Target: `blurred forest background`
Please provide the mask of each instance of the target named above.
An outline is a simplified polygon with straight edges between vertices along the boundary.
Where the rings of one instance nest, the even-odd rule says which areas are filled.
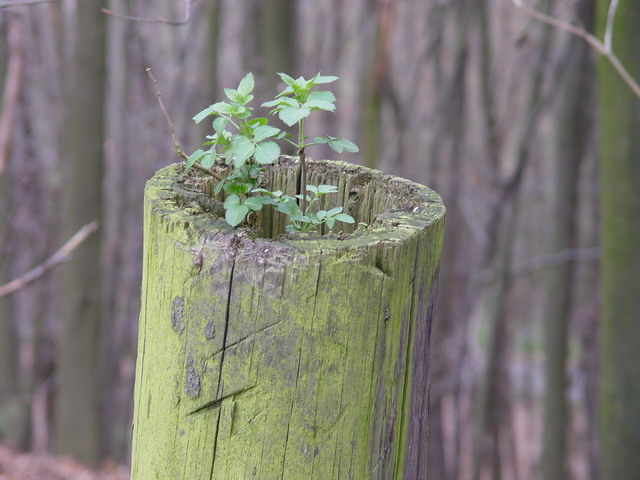
[[[429,479],[615,479],[640,477],[599,475],[598,460],[622,423],[632,425],[623,441],[638,448],[638,415],[602,421],[613,434],[597,437],[598,388],[625,386],[630,403],[639,400],[638,334],[630,325],[640,321],[638,199],[640,167],[629,162],[640,157],[640,103],[625,84],[603,64],[598,88],[594,53],[583,40],[537,21],[506,0],[186,0],[62,0],[23,6],[0,0],[0,286],[38,266],[85,224],[97,220],[100,228],[73,252],[73,259],[52,273],[0,299],[0,443],[30,452],[68,454],[91,466],[107,459],[128,462],[141,270],[143,187],[156,169],[178,160],[145,68],[151,66],[185,151],[197,149],[206,132],[190,119],[250,71],[257,77],[258,105],[281,88],[276,73],[336,75],[337,112],[309,121],[310,135],[334,134],[356,141],[361,151],[343,158],[429,185],[442,195],[448,208],[446,250],[441,278],[431,395]],[[531,0],[531,6],[592,32],[606,20],[609,0]],[[640,8],[631,0],[621,0],[614,30],[615,46],[635,77],[640,79]],[[625,275],[614,288],[617,296],[607,314],[607,280],[625,267]],[[626,225],[636,230],[630,234],[607,247],[606,230],[625,231]],[[617,359],[599,338],[599,330],[619,344]],[[638,375],[634,384],[614,378],[612,371]],[[337,158],[336,153],[318,148],[309,154],[317,158]],[[614,168],[608,157],[598,163],[599,153],[625,157]],[[625,195],[626,209],[606,201]],[[614,360],[598,368],[600,351]]]

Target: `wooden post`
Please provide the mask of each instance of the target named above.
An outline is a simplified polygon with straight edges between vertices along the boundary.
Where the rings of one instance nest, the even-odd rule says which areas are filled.
[[[209,181],[194,174],[185,175],[181,164],[163,168],[146,184],[144,266],[135,392],[132,479],[236,480],[425,479],[430,350],[445,211],[439,195],[423,186],[367,168],[342,163],[309,161],[309,182],[335,184],[340,189],[323,209],[342,204],[361,226],[353,233],[305,236],[294,239],[273,238],[285,225],[279,214],[264,213],[261,235],[230,227],[215,213],[219,205],[202,191],[211,192]],[[269,173],[269,187],[294,194],[299,173],[294,161],[285,159]]]

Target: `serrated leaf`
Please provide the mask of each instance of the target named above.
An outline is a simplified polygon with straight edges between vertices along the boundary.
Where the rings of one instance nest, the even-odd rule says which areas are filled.
[[[321,210],[316,213],[316,217],[321,221],[325,219],[327,214],[328,213],[324,210]]]
[[[338,187],[333,185],[328,185],[324,184],[318,186],[318,193],[320,194],[324,194],[335,193],[338,191]]]
[[[344,147],[341,143],[337,142],[334,140],[328,140],[328,144],[332,149],[338,153],[342,153],[344,151]]]
[[[328,143],[329,139],[325,138],[327,137],[322,137],[318,136],[313,138],[313,143],[316,144],[324,144]]]
[[[226,127],[228,123],[228,119],[225,117],[218,117],[212,122],[212,126],[214,129],[218,134],[223,131]]]
[[[279,76],[285,84],[290,85],[294,83],[295,81],[293,78],[288,75],[284,73],[278,73]]]
[[[201,160],[200,162],[203,167],[210,169],[214,164],[216,159],[215,152],[213,151],[208,151]]]
[[[232,111],[232,105],[229,104],[225,102],[218,102],[209,107],[213,109],[213,113],[224,114],[230,114]]]
[[[247,138],[243,136],[238,136],[231,142],[231,151],[234,157],[234,165],[240,168],[255,151],[255,145],[252,141]]]
[[[289,126],[292,126],[302,119],[307,117],[311,113],[309,109],[304,107],[300,108],[286,107],[278,111],[278,116],[283,122]]]
[[[249,197],[244,201],[243,205],[247,206],[250,210],[256,211],[261,210],[264,204],[264,201],[265,197]]]
[[[319,190],[319,189],[317,186],[313,185],[307,185],[306,188],[307,191],[310,191],[314,193],[314,194],[318,194]]]
[[[340,143],[346,151],[354,153],[359,151],[359,149],[356,144],[348,140],[343,138],[339,138],[334,141],[340,142]]]
[[[261,165],[273,163],[279,158],[280,154],[280,147],[274,142],[270,141],[266,141],[258,144],[255,148],[255,154],[254,152],[255,161]]]
[[[327,216],[330,217],[332,217],[342,212],[343,208],[344,207],[336,207],[332,209],[331,209],[327,212]]]
[[[318,100],[332,103],[336,101],[336,97],[332,92],[328,91],[311,91],[307,99],[308,101],[313,100]]]
[[[233,89],[228,88],[224,88],[224,92],[228,99],[233,102],[238,103],[243,103],[243,95],[241,94],[237,91]]]
[[[254,86],[254,78],[252,73],[248,73],[240,82],[238,86],[237,91],[241,96],[246,96],[253,90]]]
[[[196,124],[200,123],[203,120],[208,116],[215,113],[216,112],[212,105],[211,105],[194,116],[193,119]]]
[[[266,102],[265,102],[261,104],[261,107],[269,107],[267,108],[278,106],[276,105],[280,105],[280,100],[276,100],[278,99]]]
[[[332,229],[335,223],[335,219],[330,217],[329,216],[326,220],[326,223],[329,229]]]
[[[234,204],[227,208],[225,214],[225,218],[228,224],[234,227],[240,224],[243,220],[249,211],[248,207],[244,205]]]
[[[315,110],[323,110],[333,112],[335,111],[335,106],[333,103],[321,100],[310,100],[304,103],[304,107]]]
[[[227,196],[223,204],[225,208],[228,208],[234,205],[239,205],[240,203],[240,199],[237,195],[234,194]]]
[[[344,223],[348,223],[351,224],[355,223],[355,221],[353,217],[347,214],[341,213],[339,213],[333,217],[335,220],[340,221]]]
[[[322,84],[331,83],[336,81],[340,78],[336,76],[326,76],[318,75],[314,80],[314,84],[319,85],[317,84]]]
[[[197,162],[202,158],[205,156],[205,152],[203,150],[199,149],[198,149],[189,156],[186,162],[185,169],[189,169],[190,168]]]
[[[258,143],[268,138],[279,134],[281,129],[267,125],[256,127],[253,132],[254,136],[254,141]]]

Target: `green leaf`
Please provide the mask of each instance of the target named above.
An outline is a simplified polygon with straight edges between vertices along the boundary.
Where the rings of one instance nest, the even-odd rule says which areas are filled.
[[[336,76],[323,76],[318,74],[314,79],[314,84],[319,85],[317,84],[322,84],[331,83],[336,81],[340,78]]]
[[[335,193],[338,191],[338,187],[333,185],[328,185],[324,184],[318,186],[318,192],[320,195],[324,194]]]
[[[345,223],[353,224],[355,221],[353,217],[347,214],[341,213],[340,213],[332,217],[336,220]]]
[[[217,117],[212,123],[212,125],[215,131],[219,134],[225,129],[229,121],[228,118],[224,117]]]
[[[209,107],[213,109],[213,113],[222,114],[230,114],[232,111],[233,106],[225,102],[218,102]]]
[[[327,212],[327,216],[330,217],[332,217],[342,212],[343,208],[344,207],[335,207]]]
[[[217,194],[222,190],[226,183],[226,180],[222,179],[224,180],[219,181],[214,188],[214,194],[218,195]]]
[[[239,205],[240,203],[240,199],[237,195],[234,194],[227,196],[223,204],[225,208],[229,208],[234,205]]]
[[[205,118],[210,115],[216,113],[216,111],[213,107],[213,105],[211,105],[197,114],[193,117],[194,122],[198,124],[199,123]]]
[[[329,142],[330,140],[329,138],[323,137],[318,136],[313,138],[313,143],[316,144],[325,144]]]
[[[359,151],[359,149],[356,144],[348,140],[343,138],[336,139],[337,142],[340,142],[344,149],[345,150],[349,152],[354,152],[354,153]]]
[[[328,213],[324,210],[321,210],[316,213],[316,215],[317,219],[321,221],[325,219],[327,214]]]
[[[224,188],[227,193],[234,194],[245,194],[251,190],[251,185],[246,183],[238,182],[227,182]]]
[[[278,74],[284,83],[288,85],[292,85],[295,81],[293,78],[288,75],[284,73],[278,73]]]
[[[269,107],[267,108],[274,107],[280,105],[281,101],[277,99],[271,101],[265,102],[260,105],[263,107]]]
[[[310,191],[315,194],[318,194],[319,190],[319,189],[317,186],[313,185],[307,185],[306,188],[307,191]]]
[[[263,126],[259,126],[255,128],[253,133],[254,135],[254,141],[258,143],[262,141],[267,138],[280,134],[280,129],[267,125]]]
[[[333,112],[335,111],[335,106],[333,103],[321,100],[310,100],[304,103],[304,107],[314,110],[323,110]]]
[[[199,149],[198,149],[189,156],[186,162],[185,169],[188,169],[205,156],[205,152],[203,150]]]
[[[234,161],[234,165],[237,167],[243,166],[247,159],[251,157],[255,151],[256,148],[254,143],[246,137],[238,135],[232,142],[231,147],[231,152],[235,157]]]
[[[314,101],[321,101],[328,102],[332,103],[336,101],[336,97],[332,92],[328,91],[311,91],[307,99],[309,101],[313,100]]]
[[[335,223],[335,219],[330,217],[329,216],[326,220],[326,223],[329,229],[332,229]]]
[[[215,153],[216,152],[211,150],[207,152],[206,152],[203,158],[202,158],[200,162],[203,167],[210,169],[214,164],[216,159]]]
[[[244,205],[234,204],[229,206],[226,210],[225,214],[225,218],[228,224],[234,227],[240,224],[249,212],[249,208]]]
[[[299,108],[290,107],[286,107],[278,111],[278,115],[283,122],[289,126],[293,126],[295,124],[299,121],[308,116],[312,112],[307,108],[303,107]]]
[[[251,210],[256,211],[261,210],[264,204],[264,199],[268,199],[265,197],[249,197],[244,201],[244,205],[248,207]]]
[[[255,148],[255,161],[261,165],[266,164],[274,163],[278,159],[280,155],[280,147],[274,142],[270,141],[266,141],[258,144]]]
[[[242,96],[247,96],[254,88],[254,78],[252,73],[248,73],[240,82],[237,89],[238,93]]]
[[[224,88],[224,92],[228,99],[233,102],[243,104],[243,95],[241,94],[237,91],[233,89],[228,88]]]

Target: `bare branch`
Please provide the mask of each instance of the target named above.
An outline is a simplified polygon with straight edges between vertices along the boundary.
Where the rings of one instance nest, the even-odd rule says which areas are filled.
[[[612,0],[610,6],[608,13],[606,28],[604,38],[604,43],[605,51],[611,54],[612,52],[613,30],[613,26],[616,12],[618,4],[618,0]]]
[[[2,111],[0,111],[0,176],[4,172],[11,143],[14,120],[17,109],[20,90],[22,83],[22,77],[24,62],[24,55],[21,44],[23,28],[22,21],[18,18],[10,18],[9,25],[8,39],[9,47],[9,57],[3,91],[2,98]]]
[[[187,23],[190,21],[191,11],[191,5],[194,0],[185,0],[184,18],[180,20],[170,20],[163,17],[151,18],[126,15],[115,13],[108,9],[104,8],[100,10],[107,15],[117,19],[134,22],[151,23],[158,23],[176,26],[182,25]]]
[[[530,274],[541,269],[559,266],[568,262],[588,262],[600,260],[600,248],[594,248],[569,248],[550,254],[543,255],[531,258],[520,263],[514,266],[513,274],[518,276]]]
[[[15,7],[33,5],[47,3],[56,2],[59,0],[28,0],[24,1],[8,1],[0,2],[0,9],[2,8]]]
[[[75,234],[57,251],[43,263],[20,277],[4,285],[0,285],[0,297],[12,294],[36,281],[59,265],[69,260],[73,251],[88,238],[90,234],[97,230],[98,226],[98,222],[94,221],[82,227],[76,234]]]
[[[630,74],[618,58],[612,51],[608,51],[605,45],[596,37],[585,30],[569,23],[558,19],[540,12],[524,4],[522,0],[512,0],[514,5],[532,17],[540,21],[556,28],[572,34],[584,39],[596,52],[607,58],[613,67],[623,80],[638,98],[640,98],[640,86]],[[615,8],[610,8],[609,13],[611,17],[615,14]]]
[[[182,159],[186,161],[188,157],[182,148],[175,131],[175,127],[169,115],[164,103],[157,81],[153,75],[150,67],[146,67],[146,71],[154,84],[158,101],[164,117],[168,125],[169,130],[173,140],[175,150],[178,156]],[[220,176],[211,170],[198,164],[193,164],[194,167],[210,175],[220,181],[223,179]]]

